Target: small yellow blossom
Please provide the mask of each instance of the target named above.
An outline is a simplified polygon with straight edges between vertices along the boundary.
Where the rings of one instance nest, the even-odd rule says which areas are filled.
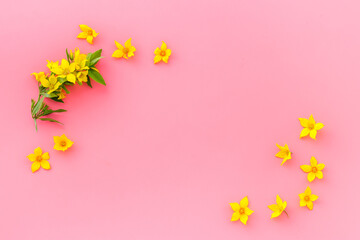
[[[61,100],[65,98],[66,97],[65,93],[66,92],[62,89],[59,94],[58,97],[59,100]]]
[[[282,200],[279,196],[280,195],[277,195],[276,200],[276,204],[269,205],[268,208],[273,211],[271,218],[274,218],[280,216],[282,212],[284,212],[288,215],[286,211],[285,211],[287,204],[287,202]]]
[[[56,76],[52,75],[48,78],[50,79],[46,79],[46,78],[41,80],[41,82],[42,86],[49,89],[49,91],[47,93],[49,94],[57,90],[61,84],[58,80]]]
[[[171,49],[168,49],[166,43],[164,42],[162,42],[161,48],[156,48],[154,52],[154,53],[156,56],[154,58],[154,62],[155,64],[161,61],[161,60],[166,63],[168,63],[168,60],[171,54]]]
[[[42,79],[46,79],[47,78],[47,74],[43,73],[45,72],[40,72],[38,73],[33,73],[30,75],[34,75],[37,81],[40,82],[41,82]]]
[[[125,43],[123,47],[119,42],[115,41],[116,46],[118,49],[113,52],[112,57],[117,58],[122,58],[128,59],[128,57],[130,57],[134,56],[134,52],[136,51],[135,47],[131,45],[131,38],[129,38]]]
[[[276,145],[280,150],[275,156],[279,158],[282,158],[283,160],[281,164],[282,166],[287,160],[291,159],[291,154],[293,153],[291,153],[287,144],[286,143],[283,147],[277,144]]]
[[[87,63],[87,55],[85,54],[81,54],[78,48],[77,47],[74,51],[74,55],[71,50],[70,53],[70,55],[74,57],[73,58],[75,65],[75,69],[78,71],[87,70],[90,68],[86,65]]]
[[[47,161],[51,158],[50,157],[48,152],[42,153],[42,149],[39,147],[34,150],[34,154],[31,154],[26,157],[29,159],[32,163],[33,161],[31,168],[32,172],[39,170],[40,166],[45,169],[47,169],[47,170],[51,168],[49,162]]]
[[[247,224],[248,216],[249,216],[255,211],[253,211],[249,208],[248,207],[249,202],[248,201],[248,197],[244,197],[240,202],[240,204],[236,203],[230,203],[230,205],[234,212],[232,216],[231,221],[235,221],[239,220],[245,225]]]
[[[65,151],[66,150],[72,146],[74,142],[73,142],[64,135],[66,134],[64,134],[60,136],[54,136],[54,143],[55,141],[54,149],[57,150]]]
[[[75,83],[76,81],[76,77],[74,72],[75,70],[76,64],[74,63],[69,63],[67,60],[63,59],[62,58],[61,65],[53,69],[53,72],[59,76],[57,77],[66,78],[66,80],[72,83]]]
[[[313,208],[313,202],[318,199],[318,196],[311,193],[311,191],[310,187],[307,187],[304,193],[299,194],[300,202],[300,206],[302,207],[307,206],[311,211]]]
[[[86,71],[79,71],[77,74],[77,78],[81,85],[82,82],[87,82],[88,78],[87,77],[88,73],[87,69]]]
[[[78,34],[77,38],[84,39],[86,39],[88,43],[93,44],[93,39],[97,37],[98,33],[96,33],[93,29],[86,25],[79,25],[79,26],[82,31],[82,32]]]
[[[312,139],[316,139],[317,131],[323,128],[324,126],[324,124],[320,123],[316,123],[313,117],[313,115],[312,115],[308,118],[310,119],[303,118],[299,118],[300,123],[302,127],[304,127],[302,131],[301,130],[300,138],[310,135],[310,136]]]
[[[48,69],[52,72],[55,72],[53,70],[59,67],[59,65],[58,61],[54,62],[47,60],[48,64],[47,65]]]
[[[308,173],[307,178],[310,181],[308,182],[312,182],[315,178],[316,176],[318,179],[322,179],[323,177],[322,169],[323,170],[325,166],[325,164],[320,163],[319,165],[316,160],[315,157],[311,157],[310,164],[312,165],[301,165],[300,168],[306,173]]]

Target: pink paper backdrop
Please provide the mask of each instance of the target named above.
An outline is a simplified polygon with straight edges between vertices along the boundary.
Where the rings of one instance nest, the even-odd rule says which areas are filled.
[[[45,240],[84,239],[88,240],[129,239],[359,239],[359,153],[360,113],[359,109],[360,73],[360,1],[313,0],[241,1],[184,0],[72,1],[3,1],[0,18],[1,74],[0,99],[1,103],[0,239]],[[64,105],[54,104],[50,106],[67,108],[69,112],[55,116],[66,125],[40,123],[36,134],[30,114],[30,99],[37,96],[36,82],[29,73],[46,70],[46,60],[57,60],[65,57],[65,48],[76,48],[86,52],[102,48],[105,57],[98,66],[108,84],[106,87],[96,84],[92,90],[86,86],[73,88]],[[232,211],[228,204],[248,195],[254,212],[246,227],[239,222],[230,222]],[[299,140],[301,128],[297,118],[311,115],[326,125],[315,141],[309,139]],[[26,156],[39,146],[50,153],[52,170],[32,173]],[[325,164],[324,179],[309,184],[299,166],[308,163],[312,155]],[[125,42],[130,36],[137,50],[134,58],[127,61],[110,58],[115,49],[114,40]],[[309,185],[319,197],[312,212],[298,206],[298,195]],[[271,220],[268,205],[274,203],[276,193],[288,202],[289,219],[285,215]],[[173,53],[168,64],[153,65],[153,50],[166,40]],[[54,151],[52,136],[64,133],[76,143],[67,153]],[[77,38],[80,24],[87,24],[100,33],[93,46]],[[275,143],[289,144],[294,158],[281,167],[281,160],[274,157],[277,150]]]

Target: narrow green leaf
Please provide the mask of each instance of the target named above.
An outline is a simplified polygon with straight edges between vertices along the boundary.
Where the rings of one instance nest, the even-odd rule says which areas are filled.
[[[90,78],[99,83],[106,86],[106,84],[103,78],[100,73],[92,69],[89,69],[88,74],[90,77]]]
[[[89,76],[87,76],[87,85],[92,88],[91,79],[90,80]]]
[[[54,119],[50,118],[38,118],[43,121],[55,122],[61,124],[62,124],[62,123]]]
[[[52,100],[58,102],[63,103],[65,102],[61,99],[57,99],[59,98],[57,96],[53,98],[49,98]]]
[[[35,115],[40,109],[43,103],[44,99],[44,97],[41,98],[40,96],[40,98],[36,104],[35,105],[32,112],[32,115]]]
[[[68,94],[71,92],[64,86],[66,85],[62,85],[62,87],[65,91],[67,95]]]
[[[90,60],[93,60],[97,58],[101,57],[102,49],[100,49],[91,54]]]
[[[67,49],[66,47],[66,51],[67,61],[71,62],[70,61],[70,57]]]

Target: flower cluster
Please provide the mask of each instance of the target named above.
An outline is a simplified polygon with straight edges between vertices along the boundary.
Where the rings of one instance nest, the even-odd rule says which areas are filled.
[[[37,130],[37,120],[47,121],[61,123],[54,119],[46,117],[48,115],[55,112],[65,112],[66,110],[62,109],[52,110],[44,101],[45,97],[52,100],[63,103],[63,99],[70,93],[67,87],[72,86],[76,84],[81,85],[85,83],[92,88],[91,79],[101,84],[106,85],[106,83],[96,67],[96,65],[101,58],[101,49],[93,53],[84,54],[79,52],[81,51],[76,48],[73,52],[71,49],[69,53],[66,49],[66,53],[67,59],[63,59],[59,62],[48,61],[47,68],[49,69],[49,73],[41,72],[32,74],[38,82],[39,92],[38,101],[32,100],[31,111],[35,124]]]
[[[248,197],[241,199],[240,205],[236,203],[229,203],[234,212],[232,216],[231,221],[235,221],[239,220],[246,225],[249,216],[254,212],[248,208]],[[324,124],[315,122],[313,115],[308,118],[310,119],[303,118],[299,118],[300,123],[303,128],[300,134],[300,138],[302,138],[309,135],[312,139],[316,140],[317,131],[323,128]],[[321,179],[323,178],[323,174],[322,170],[325,168],[325,164],[321,163],[318,163],[315,157],[311,157],[310,165],[301,165],[300,168],[307,174],[307,178],[310,183],[316,178]],[[308,207],[309,211],[313,209],[313,202],[319,199],[317,195],[313,194],[309,186],[308,186],[303,193],[299,194],[300,201],[299,204],[302,207]],[[272,204],[267,207],[273,211],[271,217],[272,218],[279,217],[283,212],[287,215],[289,214],[286,212],[287,202],[282,200],[278,194],[276,197],[276,204]],[[292,158],[292,153],[286,143],[283,147],[276,143],[279,151],[275,156],[283,160],[281,164],[282,165],[290,159]]]

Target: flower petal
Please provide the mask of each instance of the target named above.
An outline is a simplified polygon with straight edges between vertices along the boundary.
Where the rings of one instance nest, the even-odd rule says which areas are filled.
[[[303,207],[307,205],[307,202],[304,200],[300,200],[300,206]]]
[[[40,162],[36,161],[32,163],[31,168],[32,172],[33,172],[37,171],[40,167]]]
[[[306,192],[304,192],[306,196],[310,196],[311,194],[311,190],[309,186],[308,186],[305,191]]]
[[[230,205],[233,211],[239,211],[240,209],[240,205],[237,203],[230,203]]]
[[[42,151],[40,147],[37,147],[34,151],[35,155],[37,156],[41,156],[42,155]]]
[[[30,154],[26,157],[32,162],[34,162],[36,159],[36,155],[34,154]]]
[[[306,195],[305,193],[300,193],[299,196],[299,197],[302,201]]]
[[[253,213],[254,213],[254,211],[247,207],[246,209],[245,207],[245,214],[249,216],[250,215]]]
[[[82,32],[78,34],[77,38],[84,39],[86,39],[88,35],[86,34],[88,33]]]
[[[115,40],[115,44],[118,49],[122,50],[124,47],[119,43]]]
[[[279,211],[279,206],[276,204],[271,204],[273,205],[269,205],[268,208],[273,211],[275,211],[273,212]]]
[[[304,128],[301,132],[300,134],[300,138],[304,137],[308,135],[309,135],[310,131],[308,128]]]
[[[323,170],[325,166],[325,164],[321,163],[317,165],[317,169],[319,170]]]
[[[276,202],[278,206],[281,206],[283,203],[279,195],[277,195],[276,198]]]
[[[310,160],[311,166],[312,167],[317,167],[317,162],[316,158],[312,156]]]
[[[162,59],[162,57],[158,55],[154,57],[154,62],[155,64],[161,61]]]
[[[317,131],[318,130],[312,129],[310,132],[310,136],[312,139],[316,139]]]
[[[316,201],[318,198],[318,196],[313,194],[311,195],[310,196],[310,201]]]
[[[308,174],[307,178],[309,182],[312,182],[315,178],[315,173],[311,172],[309,173]]]
[[[50,157],[48,152],[44,152],[46,153],[42,154],[42,159],[45,160],[49,160],[50,158]]]
[[[42,160],[41,163],[41,167],[47,170],[51,168],[49,162],[46,160]]]
[[[313,202],[312,201],[308,201],[307,203],[306,201],[306,204],[308,208],[308,209],[312,210],[313,208]]]
[[[80,27],[80,29],[85,32],[92,30],[91,28],[86,25],[82,24],[78,26]]]
[[[166,49],[166,56],[170,56],[172,52],[171,49]]]
[[[318,179],[322,179],[323,178],[323,174],[322,171],[317,171],[316,174],[315,174]]]
[[[271,218],[273,218],[278,217],[281,213],[281,211],[275,211],[277,212],[273,212],[271,216]]]
[[[165,42],[163,41],[161,46],[161,50],[165,51],[167,48],[167,46]]]
[[[116,58],[120,58],[123,57],[124,54],[123,51],[119,50],[115,50],[113,54],[112,53],[112,57]]]
[[[243,198],[240,202],[240,207],[242,208],[246,208],[248,205],[248,197],[247,196]]]
[[[307,165],[301,165],[300,167],[303,171],[307,173],[311,172],[312,168],[311,166]]]
[[[67,80],[68,81],[74,83],[76,82],[76,78],[74,74],[68,74],[66,78]]]
[[[93,44],[93,38],[95,37],[91,36],[87,36],[86,40],[87,40],[88,43]]]
[[[125,47],[130,49],[131,45],[131,38],[130,38],[125,42],[124,46],[125,44]]]
[[[154,52],[154,54],[159,55],[161,52],[160,48],[156,48]]]
[[[240,221],[245,225],[246,225],[248,218],[249,217],[245,214],[241,214],[240,217]]]
[[[234,212],[232,215],[231,221],[236,221],[240,219],[240,213],[238,212]]]
[[[315,125],[315,129],[318,130],[322,129],[324,126],[324,124],[320,123],[316,123]]]
[[[168,58],[168,56],[164,56],[163,58],[162,56],[162,60],[166,63],[168,63],[169,56]]]
[[[303,126],[305,128],[309,127],[308,126],[308,119],[304,118],[299,118],[299,119],[301,126]]]
[[[308,121],[309,124],[314,126],[315,125],[315,121],[313,115],[311,114],[309,118],[309,123]]]

